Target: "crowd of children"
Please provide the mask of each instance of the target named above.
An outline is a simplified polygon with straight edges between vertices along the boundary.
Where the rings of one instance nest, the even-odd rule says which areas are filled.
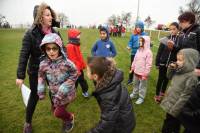
[[[40,51],[39,55],[43,57],[38,64],[35,79],[37,79],[37,87],[35,86],[39,100],[45,99],[45,88],[49,89],[50,102],[54,116],[62,120],[62,132],[67,133],[73,129],[74,123],[74,114],[67,111],[67,107],[76,97],[76,90],[79,83],[82,90],[82,94],[85,98],[89,98],[88,88],[88,84],[84,76],[84,69],[87,69],[87,77],[94,82],[94,87],[92,95],[96,98],[101,111],[99,123],[87,133],[132,133],[135,127],[136,121],[134,111],[131,99],[138,98],[135,104],[143,104],[147,91],[147,83],[151,70],[153,59],[153,55],[150,46],[151,39],[144,31],[144,23],[138,20],[128,43],[127,49],[131,50],[131,65],[129,73],[128,86],[132,83],[134,87],[130,96],[127,89],[123,84],[123,72],[117,68],[114,58],[117,54],[114,43],[110,39],[110,35],[116,36],[125,33],[125,29],[122,25],[116,28],[120,29],[120,33],[115,29],[109,29],[105,27],[100,27],[99,31],[100,39],[95,42],[91,50],[91,57],[87,57],[87,63],[85,63],[80,47],[81,43],[80,41],[81,33],[78,29],[70,29],[67,31],[68,43],[64,46],[61,38],[58,33],[54,33],[51,28],[43,28],[43,38],[39,45]],[[199,126],[200,120],[200,94],[198,82],[198,77],[200,72],[199,68],[200,30],[194,22],[194,15],[190,13],[186,12],[179,16],[180,26],[183,30],[183,34],[179,34],[179,24],[175,22],[171,23],[170,28],[170,35],[161,39],[156,58],[156,68],[160,69],[156,87],[156,91],[154,99],[166,113],[166,117],[163,123],[162,133],[179,133],[181,124],[185,127],[185,133],[196,133],[200,132]],[[32,129],[31,122],[27,121],[24,127],[24,133],[32,133]],[[20,87],[23,81],[20,77],[21,72],[18,72],[19,78],[15,81]],[[50,9],[47,5],[48,13],[53,16]],[[172,81],[167,90],[168,81]]]

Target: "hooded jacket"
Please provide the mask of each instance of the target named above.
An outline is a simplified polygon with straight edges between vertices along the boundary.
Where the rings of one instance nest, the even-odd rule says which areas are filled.
[[[122,71],[111,68],[104,75],[100,83],[97,83],[95,92],[93,92],[93,94],[97,100],[98,103],[100,107],[101,113],[100,121],[99,122],[96,126],[97,127],[92,128],[88,133],[132,133],[136,123],[135,122],[135,116],[133,111],[133,107],[127,90],[122,84],[123,78],[123,73]]]
[[[78,75],[77,72],[75,65],[69,60],[67,59],[62,46],[63,46],[62,43],[61,39],[58,35],[54,33],[50,33],[50,34],[45,35],[40,46],[40,47],[42,50],[46,43],[54,43],[58,45],[60,49],[61,56],[54,60],[49,59],[47,56],[46,54],[46,56],[42,62],[41,61],[40,66],[38,74],[38,95],[44,95],[45,93],[45,82],[47,82],[49,87],[49,89],[52,95],[53,100],[56,98],[60,100],[60,105],[63,105],[71,102],[75,97],[75,83]]]
[[[113,43],[110,39],[108,29],[103,27],[104,28],[99,29],[105,31],[107,34],[107,38],[105,40],[101,40],[101,39],[96,42],[93,46],[91,52],[92,56],[96,56],[109,57],[115,57],[117,53],[115,47]]]
[[[166,95],[160,105],[166,112],[175,117],[178,115],[183,107],[183,106],[189,98],[193,90],[197,84],[198,80],[196,75],[194,74],[194,70],[197,64],[199,59],[199,52],[193,49],[183,49],[179,52],[182,52],[184,57],[184,62],[183,67],[175,70],[169,67],[168,69],[168,73],[167,75],[169,79],[172,79],[171,84],[168,89],[166,93]]]
[[[142,76],[148,76],[150,72],[152,65],[153,55],[150,49],[150,37],[148,36],[143,36],[144,40],[145,40],[144,44],[144,48],[140,48],[138,49],[136,54],[132,63],[132,66],[131,67],[135,74]]]
[[[140,21],[138,21],[137,23],[136,21],[135,27],[139,27],[141,30],[141,34],[135,34],[137,33],[132,34],[129,41],[128,46],[129,47],[131,48],[131,55],[135,55],[139,47],[139,37],[142,36],[146,36],[147,35],[144,31],[144,23]]]
[[[75,29],[70,29],[68,32],[68,38],[69,42],[68,43],[65,47],[67,52],[68,58],[75,64],[77,68],[79,73],[80,73],[81,70],[85,69],[86,66],[81,52],[80,47],[80,39],[76,37],[78,36],[82,33],[79,30]]]

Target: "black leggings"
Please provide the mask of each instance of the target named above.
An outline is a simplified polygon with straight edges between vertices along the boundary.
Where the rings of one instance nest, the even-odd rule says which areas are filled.
[[[135,55],[131,55],[131,59],[130,70],[131,70],[132,63],[134,59]],[[133,79],[133,72],[129,74],[129,80],[132,81]]]
[[[75,84],[76,89],[78,87],[78,83],[79,83],[82,89],[83,94],[84,93],[88,91],[88,84],[84,77],[84,73],[81,69],[81,74],[78,78]]]
[[[29,83],[31,91],[28,103],[26,110],[26,121],[27,123],[31,123],[32,121],[32,117],[37,103],[39,98],[37,94],[38,77],[38,75],[36,74],[34,75],[29,75]]]
[[[167,67],[165,66],[159,66],[159,74],[157,83],[156,88],[156,93],[157,97],[160,93],[160,92],[165,93],[167,86],[168,82],[167,73]]]

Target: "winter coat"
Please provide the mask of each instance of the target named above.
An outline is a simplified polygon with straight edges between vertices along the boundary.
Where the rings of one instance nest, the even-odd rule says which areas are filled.
[[[171,61],[173,62],[176,61],[176,57],[177,51],[178,50],[174,49],[170,51],[170,50],[167,46],[167,45],[162,43],[161,41],[157,52],[155,64],[157,65],[155,66],[166,66],[166,68]],[[176,43],[179,39],[178,36],[167,36],[167,38],[172,40]]]
[[[194,24],[192,25],[188,28],[183,30],[183,33],[181,37],[180,36],[180,41],[178,43],[175,48],[178,50],[185,48],[191,48],[196,49],[200,54],[200,26],[198,24]],[[200,68],[200,63],[199,61],[197,68]]]
[[[85,69],[86,65],[84,61],[83,57],[81,53],[80,46],[80,39],[79,41],[77,37],[80,33],[80,31],[73,29],[72,29],[68,31],[68,38],[69,42],[65,47],[67,52],[68,58],[69,59],[76,65],[76,69],[77,67],[79,74],[81,70]]]
[[[187,129],[191,131],[191,133],[199,133],[200,129],[200,85],[198,85],[194,90],[191,96],[187,102],[182,109],[179,116],[178,117],[180,121],[184,126]]]
[[[148,36],[143,36],[144,40],[145,38],[144,48],[139,48],[136,54],[132,63],[132,66],[131,67],[135,74],[142,76],[148,76],[150,72],[150,70],[152,66],[153,55],[150,49],[150,37]]]
[[[116,70],[110,73],[113,73],[111,74],[104,74],[102,82],[99,83],[101,84],[97,84],[95,92],[93,94],[95,97],[100,107],[101,113],[100,121],[99,122],[96,126],[97,127],[92,128],[88,133],[132,133],[136,123],[132,105],[127,89],[122,85],[123,77],[123,72],[119,71],[120,70]]]
[[[42,54],[39,46],[42,40],[45,35],[41,30],[42,29],[38,26],[34,25],[28,30],[27,30],[25,34],[22,42],[22,46],[20,54],[18,66],[17,71],[17,78],[20,79],[25,79],[26,70],[27,64],[28,62],[28,73],[29,75],[36,74],[37,76],[38,72],[39,66],[41,54]],[[52,32],[55,33],[59,34],[59,33],[52,28]]]
[[[52,34],[47,34],[42,41],[41,45],[40,46],[42,50],[45,44],[54,42],[55,43],[59,46],[61,52],[61,56],[60,56],[56,59],[52,60],[46,56],[43,61],[41,61],[39,70],[38,75],[38,96],[45,95],[45,83],[47,83],[49,87],[48,87],[52,95],[53,102],[55,98],[59,99],[59,103],[60,105],[64,105],[71,102],[75,97],[75,83],[78,76],[77,70],[75,66],[71,61],[67,59],[62,46],[62,42],[58,35],[56,34],[54,34],[50,33]]]
[[[117,53],[115,47],[113,43],[110,39],[108,30],[107,29],[105,30],[107,34],[107,38],[105,40],[101,40],[101,39],[96,42],[93,46],[91,52],[92,56],[96,56],[111,57],[115,57]]]
[[[193,49],[182,49],[181,52],[183,53],[184,57],[184,63],[182,68],[176,69],[168,68],[168,73],[167,75],[169,79],[172,79],[171,84],[168,89],[164,98],[160,105],[167,113],[175,117],[178,115],[183,107],[183,106],[189,98],[193,90],[197,84],[198,80],[196,75],[194,74],[194,70],[197,64],[199,59],[199,52]]]

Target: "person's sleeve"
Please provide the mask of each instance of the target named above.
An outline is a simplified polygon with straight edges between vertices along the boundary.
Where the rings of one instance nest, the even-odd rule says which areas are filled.
[[[146,58],[145,71],[144,73],[146,74],[143,76],[148,76],[150,72],[152,66],[153,56],[153,55],[151,51],[149,51]]]
[[[111,101],[106,101],[102,103],[101,103],[103,107],[102,106],[102,110],[99,123],[95,126],[97,127],[92,128],[88,133],[113,133],[113,130],[116,125],[116,119],[118,119],[119,113],[119,108],[116,104],[115,106]]]
[[[92,56],[96,56],[97,45],[97,41],[93,46],[91,50],[91,52]]]
[[[75,87],[75,83],[78,77],[78,72],[73,62],[71,62],[68,58],[65,65],[65,67],[66,67],[68,71],[67,70],[66,74],[68,77],[65,82],[61,84],[56,95],[54,96],[59,99],[63,99],[63,98],[71,89]]]
[[[45,85],[46,77],[45,73],[44,68],[45,67],[43,63],[41,61],[38,73],[38,80],[37,93],[39,97],[42,96],[46,95],[45,94]]]
[[[17,78],[20,79],[25,79],[26,69],[30,54],[31,49],[32,37],[31,39],[30,31],[27,31],[24,36],[23,40],[22,41],[22,47],[20,53],[18,66],[17,71]]]
[[[111,41],[111,57],[115,57],[117,53],[116,50],[116,49],[113,43]]]
[[[69,59],[74,63],[80,73],[80,64],[78,54],[75,47],[71,46],[66,46],[67,56],[68,54],[68,59]]]
[[[186,80],[186,84],[185,88],[176,102],[170,111],[170,113],[176,115],[173,117],[177,117],[179,114],[181,110],[184,106],[188,100],[192,93],[192,92],[196,86],[197,85],[197,81],[192,78],[190,78],[187,82]]]
[[[160,62],[160,58],[164,50],[164,46],[161,42],[160,44],[157,52],[155,64],[157,66],[159,66]]]
[[[132,48],[133,46],[133,39],[132,35],[131,35],[128,45],[128,47]]]

